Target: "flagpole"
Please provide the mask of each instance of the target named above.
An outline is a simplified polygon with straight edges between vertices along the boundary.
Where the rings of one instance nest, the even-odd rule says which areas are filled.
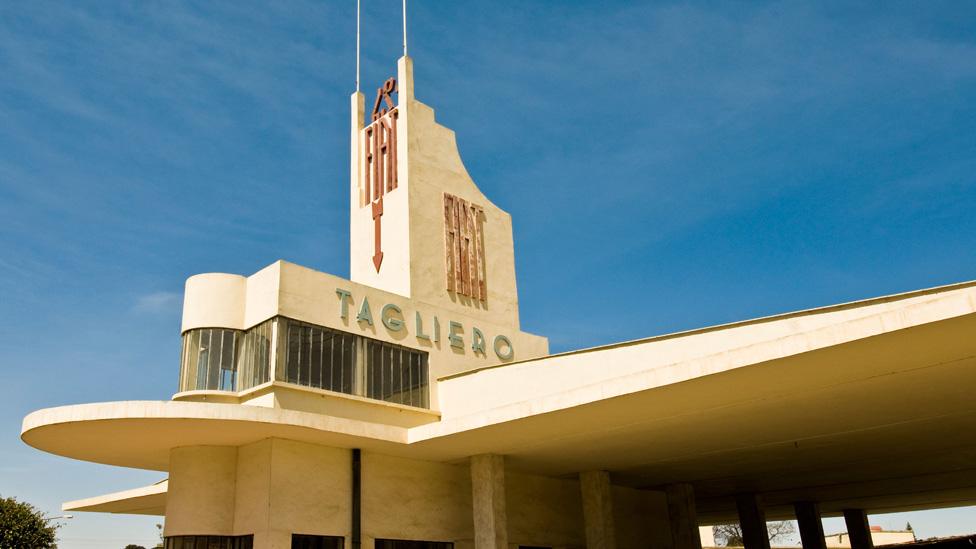
[[[406,8],[406,0],[402,0],[403,29],[403,54],[405,58],[407,55],[407,31]]]
[[[360,92],[360,19],[361,17],[360,13],[361,9],[360,8],[361,0],[357,0],[356,36],[356,92]]]

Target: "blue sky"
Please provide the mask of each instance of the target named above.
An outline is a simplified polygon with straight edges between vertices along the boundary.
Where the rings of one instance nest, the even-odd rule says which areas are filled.
[[[513,215],[523,328],[549,336],[556,352],[976,278],[976,2],[492,2],[411,0],[409,22],[417,98],[436,108],[439,121],[455,130],[467,167],[486,195]],[[153,482],[163,475],[76,462],[30,450],[18,440],[21,417],[35,408],[92,401],[169,398],[177,388],[181,286],[192,273],[215,271],[248,274],[279,258],[347,277],[348,98],[354,87],[355,2],[38,2],[0,2],[0,369],[0,490],[57,513],[59,502]],[[392,73],[400,51],[399,0],[363,0],[363,84],[368,91]],[[62,532],[62,548],[112,547],[153,541],[156,519],[78,514]],[[874,518],[874,523],[899,528],[909,519],[922,537],[972,531],[976,508]]]

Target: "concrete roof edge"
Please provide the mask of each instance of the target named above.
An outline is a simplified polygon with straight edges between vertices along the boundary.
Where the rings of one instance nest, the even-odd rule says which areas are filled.
[[[520,364],[534,362],[551,358],[594,352],[695,335],[716,331],[810,315],[818,314],[903,300],[926,295],[976,287],[976,280],[962,282],[877,297],[784,313],[681,331],[574,350],[500,364],[480,367],[439,377],[437,381],[445,381],[489,370]]]
[[[407,443],[407,430],[403,427],[295,410],[242,405],[177,401],[152,401],[134,400],[130,401],[102,402],[68,405],[41,409],[29,413],[22,421],[21,440],[30,446],[36,447],[24,437],[31,431],[59,424],[83,423],[124,419],[149,419],[170,420],[191,419],[261,423],[302,428],[386,442]],[[393,432],[385,437],[373,431],[375,426]],[[345,428],[330,424],[337,421]]]
[[[100,495],[64,502],[62,505],[62,511],[82,511],[86,508],[129,499],[167,493],[168,489],[168,478],[149,485]]]

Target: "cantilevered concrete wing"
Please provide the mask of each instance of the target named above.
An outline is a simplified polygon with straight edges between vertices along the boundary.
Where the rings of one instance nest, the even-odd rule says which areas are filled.
[[[161,516],[165,515],[166,496],[168,487],[168,480],[165,479],[151,485],[113,493],[67,502],[62,505],[62,511],[115,513],[128,514],[157,515]]]
[[[503,454],[512,469],[552,476],[572,476],[581,471],[608,470],[615,484],[651,489],[675,482],[691,482],[695,488],[702,523],[735,518],[734,493],[763,492],[769,518],[792,516],[791,501],[819,501],[825,515],[849,507],[878,512],[976,503],[976,283],[966,283],[546,357],[449,376],[438,381],[439,411],[425,424],[411,427],[275,408],[186,402],[131,402],[69,406],[38,411],[24,419],[22,439],[30,445],[60,455],[117,465],[166,470],[170,448],[203,444],[238,445],[275,437],[442,462],[459,462],[474,454]]]

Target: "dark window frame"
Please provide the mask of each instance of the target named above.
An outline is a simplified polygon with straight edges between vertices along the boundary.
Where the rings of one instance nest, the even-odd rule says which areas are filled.
[[[168,536],[164,538],[164,549],[212,549],[214,543],[218,544],[219,549],[253,549],[253,534],[236,536],[208,535],[198,535]]]
[[[291,549],[344,549],[345,539],[343,536],[335,536],[292,533]]]
[[[454,549],[454,542],[439,541],[419,540],[385,539],[374,539],[374,549]]]

